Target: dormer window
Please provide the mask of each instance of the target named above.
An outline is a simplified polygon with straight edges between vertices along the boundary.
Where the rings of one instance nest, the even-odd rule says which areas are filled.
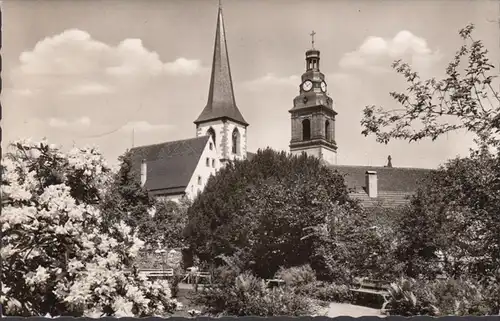
[[[212,150],[213,150],[213,144],[211,141],[209,144],[209,149]]]

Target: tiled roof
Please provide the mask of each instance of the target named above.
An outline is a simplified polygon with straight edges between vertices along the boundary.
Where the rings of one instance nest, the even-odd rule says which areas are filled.
[[[346,186],[352,190],[351,196],[360,200],[363,206],[370,207],[379,204],[385,207],[394,207],[408,203],[410,195],[416,192],[419,182],[426,177],[426,175],[432,171],[431,169],[386,167],[360,166],[332,165],[331,168],[336,170],[340,173],[345,175]],[[378,198],[370,198],[366,192],[366,171],[375,171],[377,174],[377,182]]]
[[[140,171],[142,160],[146,160],[147,164],[147,176],[145,188],[153,194],[163,193],[172,194],[179,194],[183,192],[187,186],[191,178],[209,138],[209,136],[202,136],[197,138],[168,142],[159,144],[137,147],[130,150],[132,161],[132,170],[140,176]]]
[[[247,152],[247,160],[251,161],[257,154],[255,153]]]
[[[219,8],[213,58],[208,101],[206,106],[195,122],[196,124],[207,121],[219,119],[230,119],[235,121],[244,125],[248,125],[241,113],[236,105],[232,79],[229,62],[223,18],[222,7]]]

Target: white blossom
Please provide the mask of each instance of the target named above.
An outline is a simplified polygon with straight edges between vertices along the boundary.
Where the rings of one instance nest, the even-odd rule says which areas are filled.
[[[163,315],[173,307],[164,308],[163,302],[171,302],[174,307],[176,302],[172,300],[168,282],[151,282],[144,277],[127,274],[130,269],[123,259],[136,257],[144,243],[131,233],[131,228],[122,222],[111,227],[112,236],[102,232],[99,225],[104,220],[96,205],[83,203],[74,199],[68,180],[81,181],[82,187],[91,187],[96,190],[102,191],[111,173],[101,154],[94,148],[73,149],[66,155],[55,146],[25,140],[14,144],[11,152],[2,161],[3,168],[2,177],[3,208],[0,218],[3,234],[3,245],[0,251],[3,260],[1,301],[9,313],[15,315],[21,307],[34,315],[46,314],[36,310],[37,302],[20,302],[16,296],[28,298],[32,292],[52,291],[61,304],[66,304],[67,309],[82,309],[83,316],[100,317],[105,309],[111,307],[115,316],[133,316],[132,307],[136,306],[140,315]],[[20,280],[8,274],[11,269],[6,264],[21,270],[26,278]],[[57,175],[56,179],[47,180],[46,175]]]

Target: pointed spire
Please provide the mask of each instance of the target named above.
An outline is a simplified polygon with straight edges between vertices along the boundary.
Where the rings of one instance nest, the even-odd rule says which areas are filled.
[[[218,16],[217,21],[214,50],[212,68],[209,91],[208,100],[207,104],[200,115],[195,122],[196,124],[207,121],[219,119],[229,119],[247,126],[248,124],[243,117],[236,105],[232,80],[230,69],[228,52],[227,48],[225,31],[223,19],[223,14],[221,1],[219,0]]]

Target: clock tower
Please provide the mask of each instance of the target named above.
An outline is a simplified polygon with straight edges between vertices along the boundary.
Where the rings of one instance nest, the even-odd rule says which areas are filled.
[[[335,140],[335,119],[336,113],[333,108],[333,100],[327,95],[327,86],[324,74],[320,72],[320,51],[314,48],[314,39],[315,31],[311,32],[312,40],[312,48],[306,52],[306,70],[302,75],[299,90],[299,95],[294,98],[293,104],[293,108],[289,111],[291,115],[291,133],[290,150],[292,154],[300,154],[304,152],[309,155],[317,157],[324,162],[330,165],[336,164],[336,156],[337,146]]]

